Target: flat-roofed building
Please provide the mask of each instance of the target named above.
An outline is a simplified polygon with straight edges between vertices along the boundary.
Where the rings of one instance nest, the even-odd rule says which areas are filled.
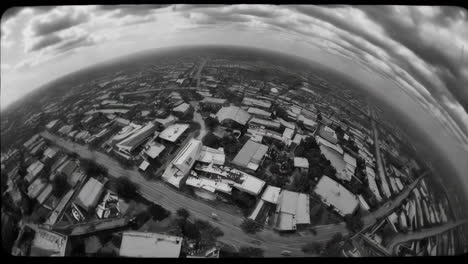
[[[220,123],[222,123],[229,120],[233,121],[241,125],[246,125],[251,116],[248,112],[239,107],[235,106],[230,106],[226,107],[222,107],[217,113],[216,116]]]
[[[321,128],[319,132],[320,137],[321,137],[326,140],[333,144],[337,144],[338,141],[337,136],[334,130],[331,128],[327,126],[326,126],[322,128]]]
[[[58,131],[59,134],[63,136],[67,135],[68,134],[72,131],[73,127],[72,125],[65,125],[61,127]]]
[[[77,169],[78,165],[75,161],[69,160],[64,163],[57,169],[57,173],[60,174],[64,175],[67,179],[69,179],[74,171]],[[51,177],[51,180],[54,180],[52,179],[56,177]]]
[[[38,197],[40,193],[44,190],[47,185],[46,181],[42,179],[38,178],[29,186],[27,190],[28,192],[28,196],[32,199],[34,199]]]
[[[279,122],[271,120],[261,119],[263,118],[252,117],[249,122],[249,125],[260,126],[260,127],[262,126],[275,129],[279,129],[281,125]]]
[[[189,176],[186,181],[185,185],[197,188],[194,191],[196,195],[202,198],[209,200],[216,200],[216,192],[220,192],[231,195],[232,187],[228,184],[224,182],[206,178],[202,177],[195,177]]]
[[[298,224],[310,224],[309,204],[310,202],[308,194],[294,192],[286,190],[282,190],[278,199],[278,202],[275,214],[275,227],[277,230],[284,231],[296,230]]]
[[[190,105],[186,103],[183,103],[179,105],[173,109],[173,112],[183,115],[189,112],[190,106]]]
[[[358,198],[348,190],[338,183],[324,174],[313,191],[321,198],[321,201],[330,206],[333,206],[336,212],[343,216],[353,213],[356,209],[359,204]]]
[[[189,173],[191,168],[199,156],[203,146],[201,140],[191,139],[178,153],[169,166],[167,166],[162,176],[163,180],[169,183],[178,188],[180,187],[180,183],[183,178]]]
[[[80,191],[76,199],[76,204],[80,206],[84,209],[88,211],[92,210],[97,204],[102,193],[104,189],[104,188],[103,184],[94,178],[90,178],[84,185]]]
[[[288,141],[288,142],[293,139],[294,134],[294,130],[289,128],[285,128],[284,133],[283,131],[283,136],[284,140]]]
[[[164,140],[171,142],[176,142],[179,138],[189,127],[189,125],[187,124],[173,124],[168,127],[159,134],[159,137]]]
[[[125,257],[154,258],[178,258],[180,255],[183,239],[182,237],[165,235],[154,233],[127,231],[122,233],[122,240],[120,248],[120,256]]]
[[[302,169],[300,170],[308,171],[309,167],[309,163],[307,159],[303,157],[294,157],[294,167],[297,168]]]
[[[266,183],[264,181],[253,176],[245,173],[243,173],[239,180],[241,182],[237,182],[233,184],[233,186],[241,191],[248,193],[255,196],[259,195]]]
[[[132,123],[129,123],[129,124],[122,128],[117,134],[112,137],[111,142],[111,143],[115,143],[123,140],[131,135],[140,129],[143,126]]]
[[[36,179],[40,174],[43,170],[44,166],[43,162],[37,161],[33,163],[27,168],[27,170],[28,174],[25,177],[25,178],[29,183]]]
[[[66,256],[69,251],[68,248],[68,236],[49,230],[44,229],[39,227],[35,229],[34,239],[31,244],[30,252],[30,256],[40,256],[45,257],[43,256],[54,257],[52,256],[61,257]]]
[[[270,118],[272,114],[271,113],[271,112],[266,111],[262,109],[254,107],[249,107],[247,111],[249,114],[263,118]]]
[[[281,188],[270,185],[269,184],[263,193],[261,199],[266,202],[268,202],[274,204],[278,204],[279,196],[280,196]]]
[[[40,204],[44,204],[44,203],[50,196],[52,194],[53,188],[52,184],[48,183],[46,186],[42,191],[37,198],[37,200],[39,203]]]
[[[260,100],[248,97],[244,97],[242,103],[243,105],[250,106],[259,107],[267,109],[271,108],[271,102],[264,100]]]
[[[164,150],[166,147],[163,145],[156,142],[154,142],[150,144],[147,150],[146,148],[145,154],[152,159],[154,159],[158,157]]]
[[[300,115],[299,115],[297,120],[303,122],[304,127],[308,130],[311,131],[315,131],[315,130],[317,127],[318,123],[311,119],[304,117],[306,116]]]
[[[145,140],[155,132],[157,127],[152,123],[150,121],[147,125],[141,128],[136,131],[130,136],[119,143],[116,146],[120,152],[122,152],[128,155],[132,151],[139,146],[144,143]]]
[[[232,162],[237,165],[246,168],[256,171],[262,161],[268,150],[268,146],[256,142],[249,139],[235,157]]]
[[[39,143],[34,146],[29,153],[34,156],[38,155],[43,150],[47,147],[47,146],[46,142],[42,139]]]
[[[156,122],[160,124],[165,128],[166,128],[171,125],[175,123],[178,119],[178,118],[173,115],[168,115],[167,117],[163,119],[159,118],[154,119],[154,122]]]
[[[224,149],[222,148],[216,149],[205,146],[203,146],[200,154],[197,160],[197,161],[205,163],[211,163],[219,165],[224,165],[225,161],[225,156]]]
[[[46,129],[50,131],[55,130],[53,129],[57,128],[60,123],[60,120],[58,119],[50,121],[46,126]]]
[[[41,139],[41,136],[39,134],[35,134],[37,135],[32,136],[29,140],[24,143],[23,146],[24,147],[27,149],[30,149],[33,145],[35,143]]]
[[[222,98],[206,97],[201,101],[199,103],[201,104],[205,106],[205,105],[209,105],[211,107],[220,108],[226,104],[227,103],[227,99]]]
[[[150,164],[148,161],[144,160],[142,160],[144,161],[140,164],[139,169],[143,171],[146,171],[147,167],[148,168]]]
[[[44,152],[43,154],[44,158],[49,159],[53,159],[56,155],[58,151],[54,148],[48,147]]]

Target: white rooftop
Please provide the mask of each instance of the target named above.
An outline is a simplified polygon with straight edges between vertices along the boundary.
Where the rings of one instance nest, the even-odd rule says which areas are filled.
[[[175,108],[174,107],[173,111],[178,112],[185,113],[190,107],[190,105],[186,103],[182,103],[184,104],[181,104]]]
[[[147,169],[150,164],[145,160],[140,164],[139,169],[140,169],[144,171]]]
[[[307,159],[303,157],[294,157],[294,167],[304,168],[308,169],[309,167],[309,163]]]
[[[102,193],[104,188],[103,184],[94,178],[90,178],[82,188],[79,193],[76,199],[78,204],[87,210],[92,209],[92,207],[96,205],[100,196]]]
[[[220,122],[222,122],[227,119],[233,120],[234,121],[242,125],[245,125],[250,118],[250,114],[241,108],[236,106],[229,106],[227,107],[223,107],[217,112],[216,116]]]
[[[123,233],[120,249],[120,256],[127,257],[159,258],[178,258],[181,250],[183,238],[181,237],[165,235],[154,233],[134,232],[128,231]]]
[[[163,139],[171,142],[175,142],[189,127],[189,125],[187,124],[175,124],[171,125],[164,130],[163,130],[159,136],[159,137]]]
[[[358,166],[357,165],[357,163],[356,159],[347,153],[344,153],[344,161],[348,164],[354,167]]]
[[[265,181],[259,179],[253,176],[244,173],[244,175],[240,178],[242,179],[242,183],[241,184],[235,183],[234,186],[242,191],[255,195],[259,194],[263,188],[265,184]]]
[[[295,230],[297,224],[310,224],[309,203],[310,203],[308,194],[294,192],[286,190],[282,190],[280,195],[276,212],[278,216],[276,223],[276,228],[280,230]]]
[[[147,155],[153,159],[159,156],[159,155],[165,148],[165,146],[161,144],[153,143],[145,152]]]
[[[224,182],[220,181],[216,181],[211,179],[203,178],[199,178],[191,177],[192,176],[188,177],[186,181],[186,185],[204,189],[209,191],[211,192],[220,191],[225,193],[230,194],[232,190],[232,187],[228,184]]]
[[[201,162],[208,163],[213,163],[219,165],[223,165],[225,162],[225,155],[224,150],[223,148],[215,149],[205,146],[203,146],[200,155],[197,160]]]
[[[274,203],[272,204],[276,204],[278,203],[278,199],[281,191],[281,188],[269,185],[268,185],[265,191],[263,192],[262,197],[261,199],[267,202]]]
[[[321,199],[325,204],[333,206],[339,214],[343,216],[349,214],[353,213],[359,203],[357,197],[344,187],[327,176],[323,176],[320,180],[315,188],[315,193],[321,197]]]

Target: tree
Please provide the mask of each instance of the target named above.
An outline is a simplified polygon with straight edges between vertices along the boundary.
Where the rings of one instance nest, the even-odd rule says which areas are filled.
[[[253,234],[263,229],[263,226],[259,224],[253,220],[249,219],[245,219],[241,225],[242,230],[246,233]]]
[[[317,120],[320,121],[322,120],[322,116],[320,112],[319,112],[317,116]]]
[[[125,177],[121,177],[115,180],[115,185],[117,194],[123,198],[126,201],[137,198],[139,196],[138,191],[138,186],[127,178]]]
[[[319,254],[321,253],[323,246],[321,243],[316,242],[312,242],[305,245],[301,248],[302,251],[306,253]]]
[[[153,204],[149,209],[149,212],[152,216],[153,220],[158,221],[160,221],[164,219],[170,215],[170,211],[169,211],[165,209],[161,206],[157,204]]]
[[[359,213],[358,213],[354,215],[348,214],[349,215],[345,215],[344,220],[348,229],[352,232],[358,232],[362,229],[364,224],[363,223],[362,219]]]
[[[208,130],[212,131],[216,129],[216,127],[218,127],[220,123],[219,122],[217,118],[214,118],[210,116],[208,116],[204,121],[206,126],[208,129]]]
[[[201,234],[199,229],[198,226],[188,221],[183,221],[184,223],[182,227],[181,226],[183,234],[183,235],[191,239],[195,239],[197,240],[200,238]]]
[[[106,168],[102,166],[91,160],[87,159],[84,159],[80,160],[80,166],[82,167],[86,174],[92,177],[101,175],[106,176],[108,175],[108,172]]]
[[[151,218],[151,216],[148,211],[144,210],[143,210],[135,216],[135,222],[136,226],[140,227],[141,226]]]
[[[343,235],[340,233],[336,233],[332,238],[332,239],[327,242],[324,248],[323,256],[324,255],[330,257],[336,257],[340,255],[341,254],[341,250],[344,239]]]
[[[71,187],[67,180],[66,176],[62,174],[57,174],[52,183],[53,191],[53,195],[56,197],[62,197]]]
[[[260,248],[252,247],[241,247],[239,250],[238,255],[239,257],[254,258],[259,258],[263,257],[264,253],[264,250]]]
[[[176,212],[177,216],[182,217],[180,218],[185,219],[189,218],[190,214],[185,208],[179,208]]]
[[[220,144],[220,142],[219,138],[212,133],[213,132],[208,132],[202,139],[202,141],[203,145],[207,146],[211,148],[215,148],[215,149],[219,148]]]

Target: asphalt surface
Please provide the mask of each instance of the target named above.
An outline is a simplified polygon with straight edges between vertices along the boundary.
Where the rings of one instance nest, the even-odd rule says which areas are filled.
[[[330,240],[334,234],[339,232],[345,235],[349,234],[344,223],[320,226],[316,227],[317,235],[310,234],[302,236],[297,234],[288,236],[282,236],[270,229],[266,228],[264,230],[253,235],[244,233],[241,229],[240,226],[244,219],[242,216],[228,213],[185,195],[159,181],[148,181],[135,169],[125,169],[121,167],[119,163],[110,157],[100,152],[90,150],[85,146],[69,141],[63,139],[47,132],[43,132],[42,136],[50,140],[67,151],[74,152],[84,158],[93,160],[97,163],[107,168],[110,175],[114,177],[127,177],[133,182],[138,185],[142,196],[151,201],[161,205],[169,210],[173,212],[182,207],[190,211],[191,216],[211,222],[214,226],[218,226],[224,233],[224,236],[218,239],[237,248],[244,246],[258,247],[264,249],[266,257],[281,257],[281,251],[286,250],[291,251],[291,257],[298,257],[313,256],[302,252],[301,247],[306,244],[312,242],[320,242]],[[212,212],[218,215],[219,221],[214,221],[211,217]]]
[[[390,243],[389,243],[388,247],[391,252],[395,252],[397,248],[396,246],[407,241],[420,240],[424,238],[433,236],[447,231],[456,227],[460,225],[466,224],[468,223],[468,219],[458,220],[460,221],[446,223],[443,225],[431,228],[423,229],[416,232],[410,232],[407,234],[400,234],[394,237]]]

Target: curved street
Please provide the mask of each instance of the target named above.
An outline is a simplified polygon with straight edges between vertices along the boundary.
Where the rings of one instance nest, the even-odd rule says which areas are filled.
[[[125,169],[115,160],[109,156],[100,152],[90,150],[86,146],[66,140],[46,132],[42,132],[41,135],[66,150],[75,153],[84,158],[93,160],[97,163],[107,168],[110,176],[115,177],[127,177],[133,182],[138,185],[141,195],[150,201],[157,203],[174,212],[179,208],[183,207],[190,211],[194,217],[209,221],[223,230],[224,234],[219,240],[238,247],[245,246],[259,247],[265,249],[265,257],[280,257],[282,250],[288,250],[292,252],[292,256],[311,256],[301,251],[301,246],[311,242],[320,242],[330,240],[335,233],[341,233],[347,236],[349,232],[344,222],[337,224],[319,226],[315,227],[316,235],[311,234],[303,235],[298,234],[283,236],[271,229],[267,228],[253,235],[244,233],[240,227],[244,217],[226,212],[201,201],[192,198],[168,186],[160,181],[150,181],[144,178],[140,172],[136,169]],[[378,218],[385,216],[395,209],[410,193],[414,187],[416,187],[423,175],[411,184],[396,197],[372,213],[363,217],[364,229],[371,226],[376,222]],[[210,215],[214,212],[218,215],[219,221],[213,221]]]
[[[424,229],[414,232],[410,232],[406,234],[399,234],[394,237],[391,241],[388,246],[389,250],[394,254],[398,248],[397,246],[402,243],[409,241],[415,240],[419,240],[439,234],[445,232],[458,226],[464,224],[468,224],[468,219],[460,220],[459,221],[446,223],[443,225],[431,228]]]
[[[329,240],[337,231],[347,236],[348,232],[344,223],[333,225],[318,226],[316,229],[318,235],[296,236],[282,236],[270,229],[266,228],[262,231],[252,235],[244,233],[241,229],[240,226],[244,219],[242,216],[231,214],[194,199],[181,193],[159,181],[148,181],[135,169],[125,169],[121,167],[119,163],[107,155],[97,151],[90,150],[85,146],[72,142],[63,139],[44,131],[41,135],[68,151],[77,153],[81,157],[93,160],[97,163],[107,168],[110,176],[115,177],[127,177],[133,182],[138,185],[142,196],[151,201],[159,204],[173,212],[182,207],[190,211],[191,215],[200,219],[210,221],[214,226],[218,226],[225,234],[219,240],[239,247],[245,246],[259,247],[265,249],[265,257],[281,257],[281,250],[288,250],[292,252],[292,256],[301,257],[312,256],[301,252],[301,246],[311,242],[319,242]],[[213,221],[210,215],[214,212],[218,215],[219,221]]]

